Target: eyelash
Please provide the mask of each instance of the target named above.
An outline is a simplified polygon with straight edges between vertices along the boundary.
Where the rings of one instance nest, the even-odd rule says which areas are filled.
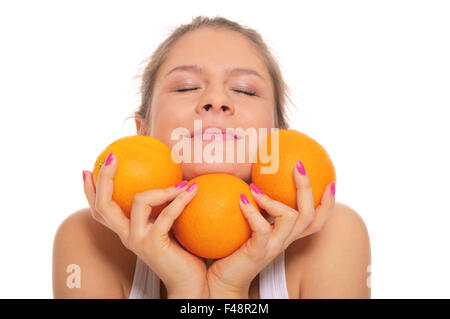
[[[239,90],[235,89],[234,91],[236,92],[245,94],[249,96],[256,96],[256,94],[255,92]],[[199,89],[197,88],[183,88],[185,89],[180,89],[176,90],[176,92],[180,92],[180,93],[184,92]]]

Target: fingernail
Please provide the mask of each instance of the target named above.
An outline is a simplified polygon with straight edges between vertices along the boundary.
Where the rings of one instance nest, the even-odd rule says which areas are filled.
[[[334,198],[335,195],[335,183],[333,182],[330,187],[331,193]]]
[[[196,185],[196,182],[193,182],[186,190],[186,191],[190,191],[194,189]]]
[[[250,203],[249,201],[245,195],[246,194],[241,193],[240,196],[241,201],[246,205]]]
[[[173,187],[177,188],[175,189],[180,189],[184,187],[186,184],[187,186],[188,181],[186,180],[184,180]]]
[[[263,194],[263,193],[260,188],[259,188],[255,185],[253,184],[254,183],[250,184],[250,187],[255,193],[260,195]]]
[[[306,172],[302,162],[299,160],[296,165],[297,171],[302,175],[306,175]]]
[[[83,171],[83,182],[85,182],[86,178],[86,174],[84,170]]]
[[[114,158],[114,154],[111,152],[110,152],[105,162],[105,166],[107,166],[111,163]]]

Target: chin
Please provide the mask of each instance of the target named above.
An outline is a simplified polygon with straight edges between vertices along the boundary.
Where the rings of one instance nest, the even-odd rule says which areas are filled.
[[[215,173],[227,173],[235,176],[243,180],[249,184],[251,180],[251,171],[252,163],[181,163],[183,174],[183,179],[189,180],[201,175]]]

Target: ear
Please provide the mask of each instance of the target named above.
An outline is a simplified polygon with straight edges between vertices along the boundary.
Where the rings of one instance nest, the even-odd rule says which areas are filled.
[[[140,135],[140,132],[142,120],[140,117],[135,117],[136,129],[137,135]]]

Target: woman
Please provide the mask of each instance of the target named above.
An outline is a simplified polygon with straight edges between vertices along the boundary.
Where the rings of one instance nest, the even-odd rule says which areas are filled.
[[[242,198],[239,204],[252,229],[252,236],[244,245],[230,256],[211,262],[198,257],[183,249],[173,237],[170,229],[174,221],[197,192],[195,184],[188,187],[185,182],[163,190],[154,190],[136,194],[129,220],[112,200],[113,178],[118,165],[113,153],[100,172],[96,189],[93,184],[91,171],[83,171],[84,187],[89,206],[72,214],[60,225],[54,240],[53,271],[54,298],[370,298],[367,269],[370,264],[370,246],[368,233],[363,221],[357,213],[346,205],[335,203],[333,183],[324,192],[320,206],[314,209],[308,178],[300,162],[293,173],[297,191],[298,211],[293,210],[263,194],[256,185],[251,185],[254,199],[266,213],[264,218]],[[194,120],[202,120],[203,126],[235,128],[288,128],[285,112],[286,87],[277,64],[259,34],[253,30],[219,17],[213,19],[198,17],[189,24],[180,26],[155,51],[143,74],[141,106],[135,114],[137,133],[152,136],[172,147],[176,142],[171,139],[171,131],[182,126],[192,131]],[[251,162],[243,163],[181,163],[185,180],[207,173],[224,172],[234,175],[251,184]],[[75,287],[67,284],[67,265],[78,265],[80,272],[80,284]],[[155,220],[148,220],[151,207],[167,201],[171,202]]]

